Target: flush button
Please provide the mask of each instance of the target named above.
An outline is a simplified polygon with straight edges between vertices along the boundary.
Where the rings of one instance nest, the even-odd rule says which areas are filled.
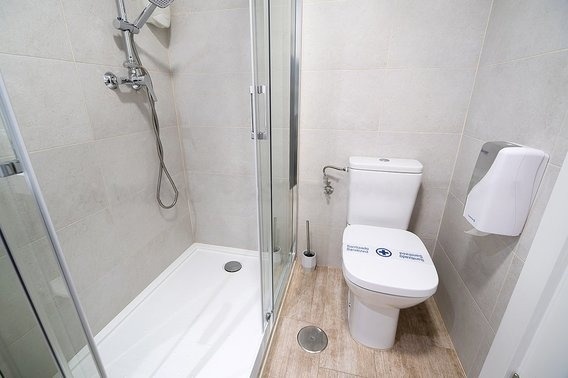
[[[390,159],[384,158],[380,158],[379,161],[384,162],[390,162]]]

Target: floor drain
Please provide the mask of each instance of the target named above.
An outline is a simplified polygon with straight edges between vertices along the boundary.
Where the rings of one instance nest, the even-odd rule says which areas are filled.
[[[328,339],[326,334],[321,328],[314,326],[306,326],[299,331],[297,337],[298,342],[301,347],[307,352],[312,353],[318,353],[322,351],[326,348],[328,343]]]
[[[242,268],[242,264],[240,262],[236,261],[230,261],[226,263],[225,262],[224,269],[228,272],[233,273],[238,271]]]

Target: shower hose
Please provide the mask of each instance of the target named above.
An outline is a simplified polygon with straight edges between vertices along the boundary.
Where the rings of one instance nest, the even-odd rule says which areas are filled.
[[[159,119],[157,114],[155,102],[150,93],[150,92],[146,86],[146,93],[150,105],[152,116],[152,126],[155,136],[157,153],[159,161],[158,175],[156,197],[159,206],[165,209],[171,209],[176,205],[178,198],[179,192],[174,181],[165,164],[163,147],[160,135]],[[173,200],[168,204],[164,204],[161,198],[161,193],[162,181],[164,174],[171,185],[174,195]],[[149,72],[143,67],[138,53],[133,34],[129,33],[136,66],[137,69],[141,70],[143,75],[147,75],[151,79]]]

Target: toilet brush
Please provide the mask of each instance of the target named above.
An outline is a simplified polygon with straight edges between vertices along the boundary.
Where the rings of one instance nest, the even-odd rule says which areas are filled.
[[[305,271],[313,271],[316,266],[316,253],[311,250],[310,239],[309,220],[306,220],[306,237],[307,239],[306,250],[302,252],[301,261],[302,266]]]

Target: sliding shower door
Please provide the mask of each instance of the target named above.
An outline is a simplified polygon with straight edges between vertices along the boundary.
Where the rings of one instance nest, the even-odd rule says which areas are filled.
[[[293,110],[297,108],[297,103],[294,68],[295,54],[295,15],[297,3],[295,0],[253,0],[251,9],[253,50],[253,83],[251,90],[253,109],[253,137],[256,143],[257,182],[259,205],[259,224],[263,287],[263,307],[265,322],[273,316],[274,310],[278,308],[289,273],[295,250],[295,232],[296,216],[295,211],[297,148],[297,125]]]
[[[0,367],[3,377],[52,377],[59,373],[65,376],[83,376],[82,368],[73,369],[73,357],[79,352],[85,355],[88,367],[97,372],[87,341],[87,336],[80,319],[60,263],[56,257],[52,236],[48,231],[38,200],[42,195],[32,187],[34,179],[9,101],[0,75],[0,273]]]

